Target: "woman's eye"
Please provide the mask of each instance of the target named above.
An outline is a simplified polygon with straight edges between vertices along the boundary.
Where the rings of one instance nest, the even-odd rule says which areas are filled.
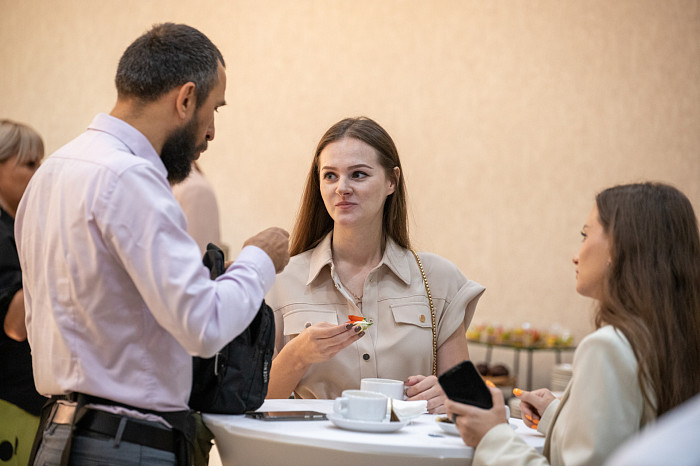
[[[335,174],[334,174],[331,172],[327,172],[323,174],[323,179],[326,180],[331,180],[335,179]]]
[[[585,232],[581,231],[580,233],[582,237],[582,241],[585,241],[586,237],[587,239],[587,234]]]
[[[369,176],[364,172],[358,171],[354,171],[352,175],[352,178],[363,178],[367,176]]]

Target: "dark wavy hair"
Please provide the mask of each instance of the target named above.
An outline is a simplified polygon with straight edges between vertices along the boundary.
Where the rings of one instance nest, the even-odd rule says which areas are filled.
[[[203,103],[218,80],[218,62],[225,66],[224,59],[218,48],[199,30],[183,24],[163,23],[155,25],[148,31],[134,41],[125,51],[120,60],[115,80],[119,98],[135,98],[145,103],[152,102],[176,87],[192,81],[195,85],[196,107]]]
[[[700,243],[697,220],[690,201],[676,188],[661,183],[640,183],[613,187],[602,191],[596,198],[599,220],[610,240],[611,264],[603,288],[603,295],[596,314],[596,325],[610,324],[621,331],[629,341],[639,364],[638,379],[644,397],[656,410],[657,415],[661,415],[700,392]]]
[[[307,178],[299,212],[290,242],[290,254],[295,255],[315,247],[327,233],[333,229],[334,223],[327,211],[320,193],[319,156],[325,147],[331,143],[347,138],[353,138],[362,141],[375,149],[380,163],[385,170],[387,177],[394,178],[394,166],[400,169],[399,179],[395,180],[396,186],[394,193],[390,194],[385,201],[383,213],[383,233],[392,239],[400,246],[406,248],[410,248],[405,180],[397,149],[391,137],[378,123],[368,117],[344,118],[327,130],[318,143]]]

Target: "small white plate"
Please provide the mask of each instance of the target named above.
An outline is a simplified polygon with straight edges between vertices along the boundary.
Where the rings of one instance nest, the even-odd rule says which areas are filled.
[[[343,429],[367,432],[393,432],[398,430],[408,424],[409,420],[405,420],[397,422],[379,421],[368,421],[348,419],[336,413],[328,413],[327,418],[335,425]]]
[[[436,422],[441,429],[445,432],[452,435],[461,436],[455,424],[448,422],[440,421],[437,419],[447,419],[445,418],[436,418]],[[509,425],[514,431],[518,427],[509,423]]]

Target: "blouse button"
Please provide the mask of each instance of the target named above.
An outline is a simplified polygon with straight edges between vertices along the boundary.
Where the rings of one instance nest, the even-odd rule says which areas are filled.
[[[363,356],[363,359],[366,361],[370,359],[370,355],[367,353],[366,352]]]
[[[424,314],[421,314],[419,317],[420,322],[423,323],[425,322],[426,318]]]

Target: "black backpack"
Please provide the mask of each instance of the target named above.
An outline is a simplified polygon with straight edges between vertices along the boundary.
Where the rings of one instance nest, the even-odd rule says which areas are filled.
[[[193,384],[189,404],[192,409],[206,413],[237,414],[255,410],[261,406],[267,393],[270,366],[274,349],[275,333],[274,315],[270,307],[263,301],[256,316],[248,328],[223,348],[212,358],[193,357]],[[211,242],[207,247],[203,262],[210,270],[210,275],[213,279],[225,272],[223,251]]]

